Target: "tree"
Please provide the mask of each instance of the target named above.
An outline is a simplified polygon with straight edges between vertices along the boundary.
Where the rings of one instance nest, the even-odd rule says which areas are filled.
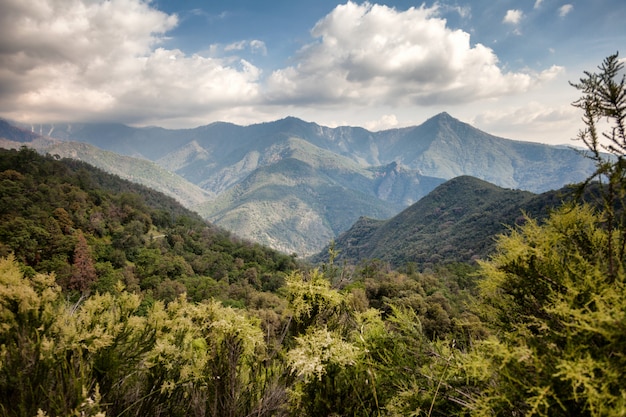
[[[70,277],[69,288],[83,293],[90,288],[92,284],[96,281],[97,275],[94,263],[89,246],[82,232],[78,232],[77,241],[74,252],[72,268],[72,272]]]
[[[78,415],[94,415],[99,405],[99,394],[96,387],[88,384],[80,377],[85,368],[76,363],[69,364],[70,355],[58,354],[64,345],[56,330],[59,323],[68,317],[60,287],[55,284],[54,275],[36,274],[29,278],[25,277],[14,257],[0,258],[0,416],[22,417],[40,415]],[[70,329],[75,333],[76,329]]]
[[[571,83],[583,96],[572,105],[583,110],[584,127],[577,136],[587,148],[585,155],[594,161],[596,170],[581,187],[581,191],[589,190],[601,199],[598,211],[583,203],[565,205],[557,210],[542,224],[529,218],[522,227],[499,239],[497,253],[488,261],[481,263],[480,301],[478,312],[496,335],[477,344],[476,350],[465,358],[465,372],[482,390],[472,405],[474,415],[626,416],[626,390],[623,383],[623,372],[626,367],[626,314],[626,200],[626,77],[623,64],[615,53],[604,60],[597,73],[585,72],[579,83]]]
[[[624,261],[626,253],[626,125],[626,76],[623,62],[619,60],[617,53],[607,57],[599,67],[599,73],[584,72],[585,76],[577,83],[570,84],[582,92],[582,97],[572,104],[583,111],[583,121],[586,127],[579,131],[578,138],[588,149],[587,156],[595,162],[596,169],[586,182],[585,186],[595,180],[599,181],[602,187],[601,195],[606,218],[607,227],[610,233],[621,229],[619,238],[616,243],[618,250],[614,252],[610,246],[614,244],[613,239],[609,239],[607,250],[609,266],[609,274],[614,275],[619,263]]]

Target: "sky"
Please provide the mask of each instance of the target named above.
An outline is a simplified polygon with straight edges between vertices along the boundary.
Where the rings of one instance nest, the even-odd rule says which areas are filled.
[[[245,125],[294,116],[326,126],[360,126],[374,131],[416,125],[443,111],[488,133],[512,139],[571,145],[582,125],[581,112],[570,104],[581,95],[568,82],[577,82],[588,71],[596,71],[604,58],[617,52],[626,58],[626,1],[620,0],[447,0],[431,1],[391,0],[343,2],[324,0],[108,0],[1,0],[0,5],[0,117],[23,123],[119,122],[135,126],[159,126],[169,128],[190,128],[221,121]]]

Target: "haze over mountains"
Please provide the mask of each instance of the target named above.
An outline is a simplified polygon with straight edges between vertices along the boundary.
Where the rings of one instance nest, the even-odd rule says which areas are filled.
[[[456,119],[444,112],[418,126],[374,132],[352,127],[328,128],[294,118],[248,126],[240,126],[220,122],[192,129],[170,130],[158,128],[137,128],[113,124],[90,124],[46,126],[31,126],[22,139],[10,137],[16,133],[2,133],[5,145],[26,143],[44,152],[78,158],[109,171],[168,193],[216,224],[242,236],[286,252],[307,255],[315,253],[361,218],[388,219],[422,198],[445,181],[463,175],[469,175],[502,187],[539,193],[583,180],[593,171],[593,164],[573,149],[504,139],[490,135]],[[47,140],[31,133],[43,134]]]

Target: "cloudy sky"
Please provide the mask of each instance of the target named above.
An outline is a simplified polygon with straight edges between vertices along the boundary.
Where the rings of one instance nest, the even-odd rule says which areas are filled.
[[[193,127],[219,121],[248,124],[295,116],[327,126],[350,125],[376,130],[419,124],[443,110],[490,133],[514,139],[569,145],[582,125],[579,112],[570,105],[579,95],[567,82],[579,80],[585,70],[595,71],[605,56],[619,51],[626,58],[626,3],[622,0],[445,0],[436,1],[384,0],[369,3],[320,0],[109,0],[1,0],[0,5],[0,117],[28,123],[94,121],[120,122],[138,126]]]

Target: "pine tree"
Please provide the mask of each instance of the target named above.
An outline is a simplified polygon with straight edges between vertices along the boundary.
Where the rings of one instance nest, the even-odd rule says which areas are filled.
[[[609,274],[614,276],[619,266],[626,258],[626,78],[623,61],[618,60],[618,53],[608,56],[599,67],[598,73],[584,72],[585,76],[577,83],[570,84],[581,92],[583,96],[572,104],[583,111],[583,120],[585,127],[579,131],[578,138],[587,148],[585,155],[595,162],[596,170],[584,185],[588,185],[591,181],[598,181],[601,186],[601,196],[609,234],[621,229],[617,243],[610,238],[606,251],[609,256]],[[617,244],[617,251],[613,251],[612,244]]]

